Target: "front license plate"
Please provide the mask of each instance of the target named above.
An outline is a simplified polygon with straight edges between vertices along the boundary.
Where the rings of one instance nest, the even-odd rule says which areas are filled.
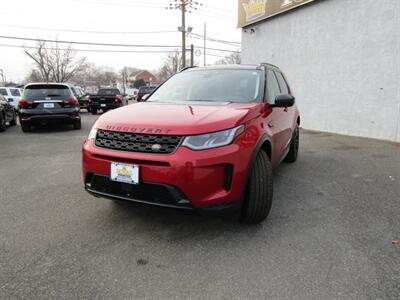
[[[139,166],[132,165],[126,164],[121,163],[111,162],[111,180],[125,183],[134,184],[139,184]]]
[[[44,103],[44,108],[54,108],[54,103]]]
[[[106,107],[106,104],[101,104],[101,107]]]

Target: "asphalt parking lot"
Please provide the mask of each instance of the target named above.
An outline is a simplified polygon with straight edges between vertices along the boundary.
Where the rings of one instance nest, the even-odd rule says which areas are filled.
[[[225,220],[188,214],[164,209],[115,204],[111,201],[92,197],[83,190],[81,179],[81,145],[96,117],[83,113],[83,129],[78,131],[63,127],[39,130],[24,135],[18,125],[0,134],[0,299],[11,299],[246,299],[400,299],[400,244],[391,244],[395,240],[400,240],[400,145],[374,140],[341,136],[327,133],[302,131],[299,161],[294,164],[284,164],[275,170],[274,201],[270,218],[259,226],[249,226]]]

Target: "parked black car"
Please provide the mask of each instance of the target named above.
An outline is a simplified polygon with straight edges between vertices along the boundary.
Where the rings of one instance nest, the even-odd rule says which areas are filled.
[[[0,132],[4,131],[6,130],[6,126],[7,122],[10,126],[12,126],[16,125],[16,112],[14,108],[8,101],[4,96],[0,95]]]
[[[66,84],[58,83],[33,83],[25,86],[24,92],[22,98],[19,102],[19,119],[23,131],[26,132],[31,130],[31,125],[36,125],[54,123],[65,123],[72,124],[75,129],[81,129],[81,119],[79,113],[79,105],[78,101],[74,96],[70,86]]]
[[[81,87],[73,86],[72,85],[71,89],[74,95],[78,101],[79,102],[79,106],[81,109],[83,108],[88,110],[88,98],[89,94],[85,93],[83,89]]]
[[[142,86],[141,88],[140,86],[138,93],[136,97],[136,101],[139,102],[141,102],[144,95],[149,94],[150,94],[158,87],[156,86]]]
[[[88,109],[93,115],[97,114],[98,110],[102,110],[103,112],[123,106],[121,93],[119,89],[113,88],[104,88],[99,90],[96,95],[90,95],[88,98]]]

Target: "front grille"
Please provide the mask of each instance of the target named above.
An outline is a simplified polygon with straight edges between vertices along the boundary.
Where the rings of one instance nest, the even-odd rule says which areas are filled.
[[[166,135],[157,135],[139,134],[118,132],[99,130],[97,134],[95,144],[99,147],[116,150],[134,152],[146,153],[169,154],[174,152],[180,144],[183,138],[182,136]]]

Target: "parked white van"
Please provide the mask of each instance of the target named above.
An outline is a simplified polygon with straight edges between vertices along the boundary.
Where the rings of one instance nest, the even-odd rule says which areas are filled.
[[[9,103],[17,109],[19,101],[21,98],[22,93],[20,89],[15,87],[0,87],[0,95],[2,95],[6,98]]]

